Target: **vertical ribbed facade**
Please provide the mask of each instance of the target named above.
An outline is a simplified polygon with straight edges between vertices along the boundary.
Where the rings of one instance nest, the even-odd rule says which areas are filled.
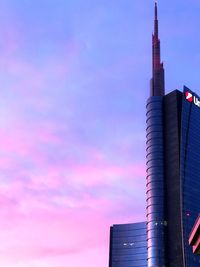
[[[165,201],[164,203],[165,195],[164,170],[164,153],[163,122],[163,96],[153,96],[148,99],[147,104],[147,126],[146,130],[147,136],[146,148],[147,152],[146,156],[147,172],[147,236],[148,258],[148,267],[162,267],[166,266],[165,255],[165,235],[166,229],[165,206]]]

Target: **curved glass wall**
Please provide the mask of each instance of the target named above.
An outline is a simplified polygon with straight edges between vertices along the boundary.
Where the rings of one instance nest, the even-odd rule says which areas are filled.
[[[163,96],[153,96],[148,99],[147,104],[147,130],[146,128],[147,136],[146,147],[147,153],[146,157],[147,173],[147,236],[148,262],[148,267],[156,267],[154,266],[162,267],[166,266],[165,253],[165,230],[166,226],[165,215],[165,205],[164,198],[165,200],[164,169],[164,149],[163,126]]]

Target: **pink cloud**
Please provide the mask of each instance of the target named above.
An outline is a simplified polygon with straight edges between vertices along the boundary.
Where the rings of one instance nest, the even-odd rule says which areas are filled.
[[[27,216],[26,215],[19,217],[13,214],[12,221],[9,228],[8,226],[5,230],[5,225],[1,236],[2,244],[4,244],[1,248],[1,259],[7,258],[10,255],[12,255],[10,262],[26,258],[27,260],[33,258],[37,259],[41,257],[54,257],[63,254],[67,255],[76,254],[85,250],[89,250],[95,248],[102,247],[107,238],[107,231],[106,227],[108,226],[109,222],[104,219],[101,214],[96,214],[95,210],[87,210],[79,209],[75,212],[70,209],[66,209],[60,212],[58,211],[45,211],[39,212],[35,210]],[[4,220],[1,220],[1,228],[4,224]],[[10,228],[11,224],[15,227]],[[87,243],[87,247],[83,245]]]
[[[91,157],[91,161],[86,164],[80,164],[74,163],[67,166],[67,162],[53,165],[46,160],[44,154],[43,162],[37,161],[35,166],[31,173],[25,169],[23,171],[19,168],[12,179],[8,181],[2,181],[0,192],[1,219],[0,221],[2,246],[0,246],[1,256],[0,265],[4,262],[11,265],[17,263],[20,267],[24,264],[31,264],[35,261],[40,265],[49,263],[49,267],[54,266],[54,257],[58,260],[64,259],[60,265],[60,267],[73,263],[78,264],[84,259],[85,255],[95,258],[98,253],[105,251],[101,258],[103,266],[107,264],[108,246],[105,250],[105,244],[108,244],[109,230],[109,226],[115,223],[129,222],[132,220],[139,220],[143,218],[143,214],[139,203],[140,196],[136,194],[132,195],[132,200],[138,203],[133,211],[127,204],[130,199],[124,191],[116,193],[116,187],[122,188],[125,181],[132,187],[135,192],[141,192],[142,185],[141,178],[145,173],[144,167],[137,165],[130,165],[118,166],[105,160],[105,157]],[[30,157],[34,160],[33,153],[35,154],[34,145],[28,145],[24,142],[25,147],[26,155]],[[94,190],[99,191],[101,187],[105,189],[109,187],[107,194],[100,195],[90,194]],[[9,153],[18,152],[18,146],[10,145]],[[125,220],[122,211],[128,213]],[[5,143],[4,149],[9,146]]]

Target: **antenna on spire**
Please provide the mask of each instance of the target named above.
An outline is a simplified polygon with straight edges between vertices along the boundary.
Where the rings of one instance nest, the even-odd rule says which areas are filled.
[[[157,20],[157,2],[155,2],[155,20]]]
[[[158,15],[157,6],[157,2],[155,2],[154,18],[154,34],[157,38],[158,36]]]

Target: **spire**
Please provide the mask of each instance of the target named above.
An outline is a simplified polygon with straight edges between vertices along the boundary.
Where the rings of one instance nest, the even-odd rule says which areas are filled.
[[[153,76],[151,80],[151,96],[163,96],[164,94],[164,71],[163,64],[160,59],[160,42],[158,32],[158,18],[157,3],[155,3],[155,8],[154,13],[155,11],[154,18],[154,32],[152,38],[152,76]]]
[[[158,37],[158,23],[157,8],[157,4],[155,1],[155,7],[154,16],[155,14],[154,21],[154,35]]]

